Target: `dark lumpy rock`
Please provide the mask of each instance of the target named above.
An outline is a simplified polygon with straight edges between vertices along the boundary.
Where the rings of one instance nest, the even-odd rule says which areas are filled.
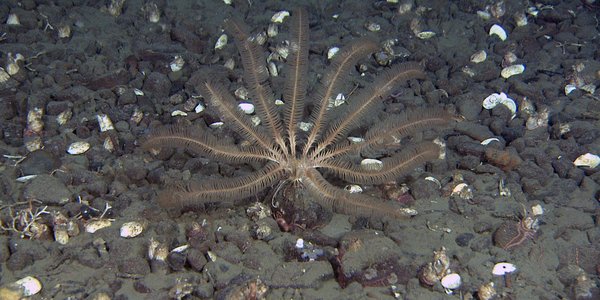
[[[459,235],[458,235],[455,240],[456,244],[460,246],[460,247],[464,247],[468,246],[470,242],[474,237],[475,236],[471,233],[463,233]]]
[[[23,161],[19,164],[22,175],[33,175],[49,173],[57,169],[61,166],[61,162],[59,158],[51,153],[47,151],[43,150],[39,150],[30,153]]]
[[[153,72],[148,75],[145,81],[142,89],[146,92],[150,92],[154,97],[161,98],[167,97],[171,88],[171,83],[166,75],[157,72]]]
[[[128,274],[141,275],[146,275],[150,273],[150,267],[147,261],[142,257],[131,256],[121,260],[118,265],[118,271]]]
[[[72,194],[68,188],[59,179],[49,175],[39,175],[30,182],[25,188],[23,194],[26,199],[36,199],[40,201],[44,204],[53,205],[60,205],[70,201]]]

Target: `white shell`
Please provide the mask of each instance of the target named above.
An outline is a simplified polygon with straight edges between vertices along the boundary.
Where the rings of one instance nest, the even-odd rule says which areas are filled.
[[[90,148],[90,144],[88,142],[82,141],[77,141],[79,142],[75,142],[70,145],[67,150],[68,153],[74,155],[85,153]]]
[[[96,116],[99,124],[100,130],[100,132],[105,132],[110,130],[114,130],[114,127],[112,122],[110,118],[105,114],[100,114]]]
[[[596,86],[593,84],[587,84],[582,86],[581,85],[580,89],[585,91],[589,93],[590,94],[594,94],[595,90],[596,90]]]
[[[284,10],[285,11],[280,11],[274,14],[271,19],[271,22],[276,23],[282,23],[284,19],[290,15],[290,13],[289,12]]]
[[[338,47],[333,47],[328,50],[328,54],[327,55],[328,59],[331,59],[339,52],[340,48]]]
[[[272,38],[278,35],[279,28],[277,24],[272,23],[268,25],[267,32],[267,36]],[[259,45],[263,45],[266,41],[266,38],[262,38],[264,37],[264,35],[261,35],[257,36],[257,39],[261,39],[257,41]]]
[[[300,122],[298,125],[298,126],[302,131],[307,132],[314,126],[313,123],[307,122]]]
[[[523,12],[518,12],[513,15],[514,19],[517,26],[517,27],[526,26],[528,23],[527,17],[525,13]]]
[[[360,143],[365,141],[365,139],[361,137],[348,137],[347,139],[352,143]]]
[[[328,106],[330,108],[334,107],[338,107],[345,103],[346,101],[346,99],[343,93],[338,93],[335,98],[336,99],[330,99]]]
[[[295,247],[298,249],[303,249],[304,247],[304,240],[301,238],[299,238],[296,242]]]
[[[417,34],[417,37],[420,39],[427,39],[431,38],[436,35],[436,33],[432,31],[422,31]]]
[[[495,24],[490,28],[489,33],[490,36],[495,35],[503,41],[507,39],[507,35],[506,31],[499,25]]]
[[[600,163],[600,156],[589,153],[587,153],[580,156],[574,161],[574,165],[578,167],[586,167],[593,168],[597,167]]]
[[[251,117],[251,121],[254,126],[257,126],[261,124],[261,120],[260,117],[259,117],[255,115]]]
[[[137,236],[143,232],[144,226],[141,222],[133,221],[131,222],[127,222],[122,225],[120,229],[120,236],[126,238],[132,238]]]
[[[205,110],[205,108],[203,104],[199,103],[195,108],[194,111],[197,113],[199,113]]]
[[[499,142],[501,141],[497,138],[490,138],[486,139],[479,144],[483,145],[487,145],[492,142],[495,141]]]
[[[276,99],[275,101],[275,105],[276,105],[280,106],[286,104],[280,99]]]
[[[19,182],[26,182],[33,179],[37,177],[39,175],[25,175],[27,176],[22,176],[17,178],[16,181]]]
[[[254,105],[250,103],[243,102],[238,104],[239,109],[243,111],[246,114],[250,114],[254,113],[255,109]]]
[[[56,117],[56,121],[59,125],[63,125],[65,124],[71,119],[72,115],[72,111],[70,110],[66,110],[62,112]]]
[[[516,266],[510,263],[504,262],[500,263],[495,264],[492,270],[492,274],[498,276],[503,276],[513,272],[517,270]]]
[[[65,226],[56,226],[55,224],[54,231],[54,237],[55,241],[62,245],[64,245],[68,243],[70,237],[69,236]]]
[[[10,77],[10,76],[6,71],[4,68],[0,67],[0,83],[3,83],[7,81]]]
[[[215,45],[215,50],[222,49],[226,44],[227,46],[228,41],[228,37],[226,34],[222,34],[218,39]]]
[[[438,186],[438,189],[442,187],[441,183],[437,178],[430,176],[428,176],[424,178],[425,180],[433,182]]]
[[[32,296],[36,294],[41,291],[42,287],[42,285],[40,281],[34,277],[30,276],[28,276],[14,282],[14,286],[15,286],[20,289],[21,293],[22,293],[21,296],[27,297]]]
[[[183,252],[189,248],[189,245],[185,244],[181,246],[179,246],[171,250],[171,252],[175,252],[179,253]]]
[[[225,123],[218,121],[220,122],[215,122],[210,124],[209,127],[213,129],[217,129],[222,127],[224,124]]]
[[[441,279],[441,283],[444,288],[449,289],[457,289],[461,284],[461,278],[459,274],[455,273],[452,273],[445,276]]]
[[[539,204],[532,206],[531,209],[532,215],[537,216],[542,215],[544,212],[543,207]]]
[[[482,10],[476,12],[476,14],[483,20],[489,20],[491,18],[491,14],[487,11],[480,11]]]
[[[372,171],[381,170],[383,167],[383,162],[377,159],[372,159],[366,158],[368,159],[363,159],[360,164],[362,168],[362,169],[367,170],[374,170]]]
[[[353,184],[351,185],[347,185],[343,188],[347,191],[351,193],[362,193],[363,191],[362,187],[361,187],[358,185]]]
[[[172,112],[171,115],[172,116],[187,116],[187,113],[183,111],[179,110],[176,110]]]
[[[511,65],[501,70],[501,76],[506,79],[512,76],[520,74],[524,72],[525,68],[525,66],[521,64],[514,64],[516,65]]]
[[[480,63],[486,60],[487,56],[487,54],[485,50],[481,50],[475,53],[470,57],[470,61],[474,63]]]
[[[515,101],[507,96],[505,93],[501,92],[500,94],[496,93],[494,93],[485,98],[482,104],[482,106],[486,109],[492,109],[498,105],[498,104],[502,104],[506,106],[512,113],[512,117],[514,118],[516,116],[517,106]]]
[[[135,95],[140,96],[144,96],[144,92],[142,90],[135,88],[134,87],[134,91],[133,89]]]
[[[10,13],[12,14],[9,14],[7,19],[6,24],[11,25],[20,25],[20,22],[18,17],[19,16],[14,13]]]
[[[107,227],[111,226],[112,222],[111,220],[107,219],[96,219],[98,220],[93,220],[84,225],[85,231],[89,233],[94,233],[99,230]]]
[[[184,59],[181,56],[177,55],[176,55],[169,65],[172,72],[176,72],[181,70],[183,67],[185,63]]]

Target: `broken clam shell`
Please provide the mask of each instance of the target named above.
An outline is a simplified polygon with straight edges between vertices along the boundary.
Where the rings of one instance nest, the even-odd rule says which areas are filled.
[[[87,233],[94,233],[99,230],[107,227],[111,227],[112,221],[108,219],[96,219],[98,220],[93,220],[89,222],[84,226]]]
[[[489,33],[490,36],[495,35],[501,40],[504,41],[507,39],[507,35],[506,31],[499,25],[495,24],[490,28]]]
[[[470,61],[474,63],[480,63],[486,60],[487,56],[487,54],[485,50],[481,50],[475,53],[470,57]]]
[[[114,127],[112,122],[110,118],[105,114],[100,114],[96,116],[99,124],[100,130],[100,132],[105,132],[110,130],[114,130]]]
[[[495,264],[492,270],[492,274],[498,276],[503,276],[513,272],[517,270],[516,266],[510,263],[504,262],[500,263]]]
[[[517,106],[515,101],[507,96],[505,93],[501,92],[500,94],[496,93],[494,93],[485,98],[482,104],[482,106],[486,109],[491,109],[495,108],[498,104],[502,104],[504,105],[512,112],[513,118],[516,116]]]
[[[282,23],[284,19],[290,15],[289,11],[282,10],[284,11],[280,11],[274,14],[271,19],[271,22],[276,23]]]
[[[362,168],[362,169],[367,170],[373,170],[373,171],[377,170],[381,170],[383,167],[383,162],[377,159],[372,159],[366,158],[368,159],[363,159],[360,164]]]
[[[522,64],[514,64],[516,65],[511,65],[501,70],[501,76],[506,79],[510,78],[509,77],[523,73],[525,69],[525,66]]]
[[[40,292],[42,288],[41,282],[37,278],[30,276],[28,276],[9,284],[4,287],[0,288],[0,298],[5,299],[25,299],[22,297],[29,297],[34,295]]]
[[[452,291],[451,290],[459,288],[461,285],[461,278],[459,274],[455,273],[451,273],[442,277],[440,281],[442,285],[446,290],[447,295],[452,293]]]
[[[574,161],[574,165],[578,167],[583,167],[596,168],[600,163],[600,156],[589,153],[587,153],[580,156]]]
[[[68,148],[67,151],[70,154],[75,155],[84,153],[89,150],[91,146],[90,145],[88,142],[82,141],[72,143]]]
[[[222,34],[218,39],[215,45],[214,49],[217,50],[221,49],[227,45],[228,41],[228,37],[226,34]]]
[[[130,222],[127,222],[122,225],[120,229],[120,236],[126,238],[131,238],[135,237],[139,235],[143,232],[145,226],[142,222],[134,221]]]

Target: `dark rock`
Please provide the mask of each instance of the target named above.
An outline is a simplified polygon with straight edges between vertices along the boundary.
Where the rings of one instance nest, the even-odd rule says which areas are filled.
[[[480,158],[475,156],[469,155],[460,158],[458,162],[458,168],[461,169],[473,170],[474,169],[481,164],[481,162]]]
[[[495,135],[490,131],[488,127],[483,125],[467,122],[459,122],[454,129],[458,132],[466,135],[478,141],[482,141],[489,138]]]
[[[187,253],[187,260],[192,269],[199,272],[202,271],[203,268],[207,262],[207,260],[203,253],[199,250],[198,249],[190,248]]]
[[[46,205],[61,205],[71,201],[72,192],[56,177],[49,175],[42,174],[33,179],[25,188],[23,194],[24,198],[29,199],[35,199],[40,201]]]
[[[218,260],[209,262],[204,267],[205,271],[212,275],[213,283],[216,289],[220,289],[224,288],[231,283],[233,279],[241,275],[242,273],[242,268],[235,264],[230,263],[225,260],[216,258]],[[288,273],[287,277],[284,282],[289,282],[290,276],[294,273]],[[299,280],[296,277],[294,281]]]
[[[32,175],[47,174],[57,169],[62,165],[60,159],[53,154],[47,151],[43,150],[39,150],[29,153],[27,156],[19,165],[22,175]]]
[[[457,236],[455,240],[456,244],[460,246],[460,247],[464,247],[468,246],[471,240],[475,237],[474,234],[470,233],[462,233]]]
[[[14,271],[18,271],[22,270],[26,267],[33,264],[34,262],[32,255],[28,253],[25,251],[20,251],[10,255],[9,259],[6,262],[6,266],[9,270]]]
[[[129,256],[129,257],[121,259],[118,264],[118,268],[119,272],[122,272],[126,274],[139,275],[146,275],[150,273],[150,267],[147,261],[142,257],[133,256]]]
[[[167,261],[169,266],[175,271],[180,271],[185,269],[186,257],[187,256],[183,253],[179,252],[170,252],[167,257]]]
[[[84,266],[89,267],[94,269],[98,269],[104,266],[105,265],[105,261],[99,256],[97,250],[95,249],[82,249],[77,255],[77,261]]]
[[[440,194],[439,188],[435,182],[429,180],[425,180],[424,177],[409,183],[410,193],[416,200],[422,199],[426,199],[439,196]]]
[[[147,77],[145,81],[144,80],[143,90],[152,94],[154,97],[159,99],[166,98],[169,94],[171,87],[171,83],[166,75],[156,72],[151,72]]]

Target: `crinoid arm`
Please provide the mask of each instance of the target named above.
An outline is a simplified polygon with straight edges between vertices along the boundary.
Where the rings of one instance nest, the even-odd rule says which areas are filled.
[[[275,184],[284,178],[285,170],[275,163],[268,163],[265,167],[255,172],[246,175],[233,178],[228,178],[208,179],[200,181],[193,181],[183,184],[176,184],[158,194],[158,204],[163,207],[188,208],[195,208],[200,207],[206,203],[215,202],[225,203],[251,196]]]
[[[167,126],[152,130],[149,135],[145,137],[141,143],[143,149],[147,150],[165,148],[176,148],[185,149],[197,154],[234,163],[239,163],[270,160],[271,158],[264,150],[254,149],[240,149],[235,145],[218,139],[200,126],[196,126],[188,127],[175,125],[173,126]]]
[[[391,217],[395,218],[411,216],[399,206],[389,201],[383,201],[377,198],[358,193],[352,193],[334,186],[327,182],[317,170],[313,169],[307,171],[307,175],[303,182],[303,186],[309,191],[320,204],[338,213],[358,216],[379,218],[386,217]]]

